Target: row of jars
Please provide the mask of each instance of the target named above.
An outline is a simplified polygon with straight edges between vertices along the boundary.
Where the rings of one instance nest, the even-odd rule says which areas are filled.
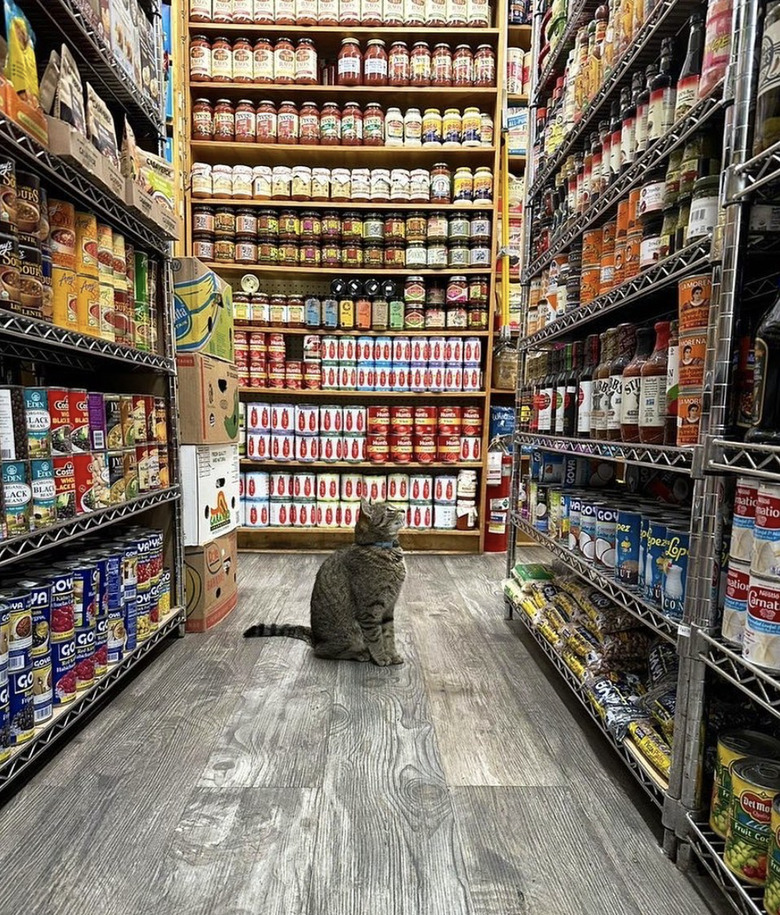
[[[190,21],[195,22],[235,24],[350,26],[425,26],[487,28],[491,20],[489,0],[190,0]]]
[[[246,207],[194,205],[192,209],[192,230],[194,234],[206,234],[221,237],[261,237],[269,240],[348,243],[359,242],[369,245],[424,243],[453,244],[473,241],[488,244],[491,236],[491,219],[489,213],[451,214],[440,212],[368,212],[364,214],[357,211],[325,211],[258,209]]]
[[[191,193],[193,198],[230,198],[234,200],[261,200],[282,199],[364,203],[428,203],[465,206],[491,206],[493,201],[493,175],[489,167],[480,167],[473,171],[467,167],[457,168],[454,173],[446,163],[438,163],[431,169],[406,169],[324,168],[304,166],[277,166],[213,165],[195,162],[191,176]]]
[[[369,102],[364,110],[355,102],[348,102],[341,106],[333,101],[323,104],[321,112],[314,101],[303,102],[299,108],[293,101],[282,101],[278,107],[270,100],[263,100],[256,106],[251,100],[243,99],[234,104],[230,99],[219,99],[214,103],[204,97],[194,100],[192,111],[192,139],[286,145],[361,146],[382,146],[416,148],[452,147],[491,148],[494,141],[494,119],[474,106],[464,110],[430,108],[421,113],[419,108],[409,108],[404,115],[398,107],[388,107],[386,114],[379,102]]]
[[[211,40],[204,34],[192,36],[190,43],[190,78],[192,82],[294,85],[334,84],[342,86],[441,87],[493,87],[496,83],[496,56],[494,48],[488,44],[479,45],[474,51],[468,44],[459,44],[454,51],[448,43],[437,43],[433,48],[425,41],[415,42],[410,49],[406,41],[393,41],[388,48],[382,39],[370,39],[364,52],[357,38],[343,38],[336,62],[320,62],[313,40],[304,36],[295,43],[288,37],[280,37],[273,42],[267,37],[252,39],[242,36],[232,40],[222,35]]]

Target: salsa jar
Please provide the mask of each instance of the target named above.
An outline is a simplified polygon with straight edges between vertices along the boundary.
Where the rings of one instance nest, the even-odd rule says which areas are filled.
[[[294,69],[294,80],[296,84],[309,85],[317,84],[318,80],[318,59],[316,50],[312,39],[308,38],[301,38],[298,42],[295,52]]]
[[[214,107],[208,99],[199,99],[194,100],[192,111],[192,134],[191,138],[194,140],[212,140],[214,137]]]
[[[213,195],[216,197],[233,197],[233,174],[231,166],[219,164],[212,167],[212,181]]]
[[[448,222],[447,237],[450,242],[459,241],[468,241],[471,236],[471,224],[468,215],[457,213],[450,216]]]
[[[386,203],[390,201],[391,191],[391,174],[389,169],[383,168],[373,168],[370,173],[370,201],[380,203]]]
[[[386,243],[405,243],[407,237],[406,232],[406,221],[401,212],[391,212],[386,215],[384,219],[384,239]]]
[[[426,17],[427,25],[433,27],[442,27],[446,25],[447,17],[447,0],[426,0]]]
[[[279,236],[279,215],[277,210],[271,209],[262,209],[258,211],[257,228],[258,237],[276,242]]]
[[[204,22],[209,23],[213,21],[213,13],[212,0],[190,0],[189,19],[193,22]]]
[[[310,145],[319,145],[320,141],[320,115],[316,104],[312,101],[302,102],[299,117],[299,136],[301,144]]]
[[[312,200],[327,201],[330,196],[330,190],[331,174],[330,169],[322,167],[314,167],[312,170]]]
[[[388,56],[385,43],[382,39],[370,39],[363,60],[363,84],[369,86],[386,86],[388,82]]]
[[[233,44],[233,82],[242,83],[254,83],[254,57],[252,44],[247,37],[238,37]]]
[[[388,27],[396,27],[405,25],[404,8],[404,0],[384,0],[383,5],[383,24]]]
[[[472,213],[470,219],[470,239],[477,242],[488,243],[491,235],[491,218],[489,213],[484,212]]]
[[[342,214],[341,221],[341,235],[343,243],[360,242],[363,238],[363,222],[360,213],[353,211],[347,211]]]
[[[272,174],[272,200],[290,200],[292,191],[292,169],[288,166],[274,166]]]
[[[274,50],[269,39],[265,37],[260,37],[255,43],[253,51],[254,63],[253,67],[254,77],[254,82],[260,84],[271,84],[274,80]]]
[[[193,234],[192,245],[192,253],[194,257],[206,262],[213,262],[215,259],[215,238],[213,234],[205,233],[201,234]]]
[[[383,0],[361,0],[361,25],[364,27],[376,27],[383,24]]]
[[[226,37],[222,36],[214,39],[211,48],[211,81],[216,82],[231,82],[233,77],[233,60],[232,45]]]
[[[473,61],[473,85],[480,87],[491,87],[495,85],[496,79],[496,59],[494,50],[490,45],[484,44],[478,46]]]
[[[298,111],[296,105],[291,101],[282,101],[279,107],[277,118],[277,141],[279,144],[292,145],[297,145],[299,142],[299,132],[300,128]]]
[[[344,86],[360,86],[362,82],[362,55],[358,41],[353,38],[344,38],[338,57],[337,68],[337,84]]]
[[[243,165],[235,165],[232,170],[233,172],[233,197],[236,199],[243,199],[247,200],[252,199],[253,193],[253,170],[251,166]]]
[[[211,44],[205,35],[196,35],[192,37],[190,44],[190,80],[193,82],[210,81],[212,73],[212,51]]]
[[[213,207],[206,205],[193,205],[192,210],[192,231],[194,235],[206,233],[214,235],[215,230],[215,211]]]
[[[237,103],[235,111],[235,137],[238,142],[256,142],[257,126],[257,119],[255,107],[250,100],[242,99]]]
[[[453,56],[453,85],[457,87],[463,87],[472,86],[474,79],[474,61],[473,54],[469,45],[465,44],[458,45]]]
[[[384,145],[384,138],[385,116],[381,106],[376,102],[369,102],[363,114],[363,145],[368,146],[380,146]]]
[[[425,213],[417,211],[413,211],[406,216],[405,229],[406,239],[409,244],[414,243],[420,243],[424,244],[427,240],[427,219]]]
[[[372,244],[383,243],[385,238],[384,233],[384,221],[381,214],[377,212],[370,212],[365,215],[363,222],[363,236],[365,241]]]
[[[296,61],[296,55],[294,47],[291,40],[286,37],[280,37],[275,43],[273,52],[274,62],[274,83],[278,85],[291,84],[295,83]]]
[[[258,243],[258,262],[261,264],[276,264],[278,261],[278,246],[275,240],[259,238]]]
[[[235,263],[239,264],[250,265],[257,263],[258,253],[258,246],[256,236],[237,236],[235,242],[234,257]]]
[[[276,144],[278,131],[278,116],[275,104],[269,100],[262,100],[257,108],[256,117],[256,122],[257,142],[265,144]]]
[[[258,219],[256,211],[251,207],[241,207],[236,209],[235,216],[235,226],[236,236],[257,236]]]
[[[296,25],[305,25],[309,26],[317,24],[318,12],[318,5],[317,0],[296,0],[295,6],[296,14]]]
[[[341,144],[345,146],[358,146],[363,144],[363,114],[359,105],[355,102],[347,102],[344,107],[341,118]]]
[[[402,41],[396,41],[391,44],[388,54],[388,85],[396,87],[403,87],[409,85],[411,73],[411,66],[409,49],[407,43]]]
[[[235,110],[232,102],[228,99],[218,99],[214,107],[214,141],[235,141]]]
[[[416,87],[427,87],[431,85],[431,79],[432,61],[430,48],[427,42],[417,42],[413,45],[410,57],[411,62],[410,85]]]
[[[235,260],[235,238],[215,238],[214,245],[214,261],[221,263],[233,263]]]
[[[452,85],[453,75],[453,64],[452,53],[449,45],[445,43],[440,43],[435,46],[432,56],[431,72],[431,85],[439,87],[448,87]]]
[[[320,244],[322,237],[322,219],[318,211],[310,210],[306,210],[301,213],[300,220],[300,237],[302,241]]]
[[[312,195],[312,170],[310,166],[295,165],[292,170],[292,176],[291,195],[293,200],[298,201],[310,200]]]
[[[448,236],[448,223],[446,213],[439,211],[429,213],[427,220],[427,239],[429,243],[440,244],[446,243]]]
[[[320,117],[320,143],[325,146],[340,145],[341,141],[341,129],[342,119],[340,106],[333,102],[326,102],[323,105]]]
[[[279,238],[280,242],[297,241],[300,233],[300,221],[299,214],[297,210],[284,209],[279,212]]]

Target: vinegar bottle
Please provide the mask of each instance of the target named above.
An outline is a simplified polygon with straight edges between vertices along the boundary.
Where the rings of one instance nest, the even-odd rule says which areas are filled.
[[[640,378],[639,431],[640,442],[647,444],[664,444],[666,409],[666,395],[668,352],[670,332],[670,321],[661,321],[654,325],[656,335],[655,346],[652,354],[642,367]]]
[[[616,357],[611,363],[606,406],[606,439],[614,441],[621,441],[621,417],[623,372],[631,360],[635,352],[636,340],[635,325],[628,323],[622,323],[617,327],[618,349]]]
[[[578,378],[576,436],[582,438],[591,438],[591,430],[593,383],[594,374],[599,358],[599,348],[600,340],[599,335],[593,334],[587,337],[585,344],[585,364]]]
[[[652,350],[653,346],[654,333],[651,328],[639,327],[636,333],[636,351],[633,358],[625,368],[622,375],[621,398],[621,434],[623,442],[639,442],[639,410],[641,370]]]
[[[606,415],[609,387],[610,367],[616,352],[616,328],[611,328],[601,335],[601,361],[595,370],[594,377],[591,423],[591,438],[600,439],[606,439]]]

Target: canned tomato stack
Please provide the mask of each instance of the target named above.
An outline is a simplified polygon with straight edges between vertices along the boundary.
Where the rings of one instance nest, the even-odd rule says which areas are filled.
[[[142,494],[168,486],[167,413],[164,398],[137,394],[118,395],[94,393],[81,389],[4,386],[0,388],[0,427],[7,431],[0,444],[2,466],[3,522],[1,532],[8,537],[39,530],[86,512],[115,505]]]

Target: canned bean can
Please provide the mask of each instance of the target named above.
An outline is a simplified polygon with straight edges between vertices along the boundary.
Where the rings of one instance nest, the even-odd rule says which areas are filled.
[[[755,509],[755,523],[751,555],[751,572],[759,576],[776,579],[780,578],[780,486],[762,481],[759,485]]]
[[[750,574],[749,564],[730,557],[728,564],[725,589],[721,630],[722,637],[731,644],[741,648],[743,643],[748,601]]]
[[[420,474],[415,474],[410,476],[409,481],[409,501],[413,504],[427,504],[433,499],[433,477],[428,475]]]
[[[64,570],[71,569],[73,578],[73,591],[74,625],[77,630],[89,627],[94,627],[94,621],[97,616],[99,593],[99,571],[97,565],[93,562],[85,560],[80,560]]]
[[[9,688],[8,675],[6,670],[4,677],[0,678],[0,763],[4,762],[10,757],[11,753],[9,693]]]
[[[8,668],[11,673],[30,668],[31,664],[33,637],[33,622],[30,593],[24,587],[17,590],[9,591],[2,595],[3,602],[7,605],[9,616],[9,653]]]
[[[152,634],[151,614],[152,606],[152,598],[153,594],[151,581],[147,581],[142,584],[139,578],[137,594],[136,616],[137,638],[138,643],[140,644],[147,640]]]
[[[42,579],[24,579],[17,582],[18,588],[27,594],[32,623],[32,641],[30,651],[32,658],[50,653],[51,633],[50,627],[52,596],[52,587],[50,581]],[[9,608],[9,626],[10,624],[10,606]]]
[[[758,481],[748,477],[739,477],[736,483],[731,538],[729,546],[729,553],[732,558],[744,562],[750,562],[753,546],[754,532],[756,521],[756,509],[759,487]]]
[[[47,458],[51,456],[52,442],[51,415],[49,411],[48,392],[46,388],[24,388],[24,394],[25,418],[27,434],[27,450],[30,458]]]
[[[775,798],[780,794],[780,763],[755,757],[748,757],[731,763],[732,795],[729,824],[723,856],[724,863],[739,879],[756,886],[763,886],[766,880],[767,862],[772,806]]]
[[[50,526],[57,520],[56,513],[56,493],[52,459],[47,458],[30,460],[30,477],[32,496],[32,513],[31,528],[37,530]]]
[[[137,603],[139,554],[137,543],[127,542],[121,545],[122,563],[122,572],[124,607],[124,630],[125,640],[124,653],[133,652],[137,646],[137,627],[136,623]]]
[[[641,524],[641,512],[623,508],[618,510],[615,545],[615,571],[616,579],[621,583],[629,587],[636,587],[638,583],[639,567],[639,547]]]
[[[48,405],[51,425],[52,443],[52,456],[71,454],[72,448],[71,423],[68,390],[63,388],[49,388],[48,393]]]
[[[19,745],[25,743],[33,737],[35,725],[33,687],[34,677],[32,666],[29,665],[23,669],[9,672],[9,699],[10,741],[11,745]]]
[[[689,531],[685,529],[677,529],[670,525],[666,529],[666,549],[664,561],[664,570],[661,597],[661,607],[663,614],[671,619],[678,621],[682,620],[683,616],[686,589],[689,551]]]
[[[4,595],[0,594],[0,680],[7,678],[7,673],[9,665],[10,635],[10,607]]]
[[[746,660],[768,670],[780,671],[780,582],[758,576],[751,570],[748,588],[747,613],[745,624],[743,647],[743,655]]]
[[[42,724],[51,718],[53,713],[52,657],[51,652],[47,652],[33,658],[32,666],[33,684],[32,688],[33,694],[33,702],[34,722],[35,726]]]
[[[95,674],[94,656],[95,652],[95,626],[93,618],[92,625],[76,627],[75,636],[75,662],[76,688],[77,692],[85,690],[94,684]]]
[[[369,502],[387,501],[387,477],[383,475],[364,475],[363,480],[364,496]]]
[[[711,799],[709,823],[714,832],[722,838],[727,837],[733,795],[731,771],[733,764],[748,757],[756,757],[768,760],[780,760],[780,741],[768,735],[748,730],[735,730],[722,733],[718,736],[717,750]]]
[[[83,389],[69,389],[68,394],[68,403],[71,432],[71,439],[72,453],[85,453],[91,450],[90,434],[90,428],[87,391]]]
[[[580,553],[586,561],[594,562],[595,556],[595,547],[597,511],[597,503],[583,499],[581,501],[580,524],[580,531],[578,541],[578,546]]]
[[[102,677],[107,673],[108,667],[108,634],[109,618],[106,616],[96,619],[95,635],[94,668],[96,678]]]

